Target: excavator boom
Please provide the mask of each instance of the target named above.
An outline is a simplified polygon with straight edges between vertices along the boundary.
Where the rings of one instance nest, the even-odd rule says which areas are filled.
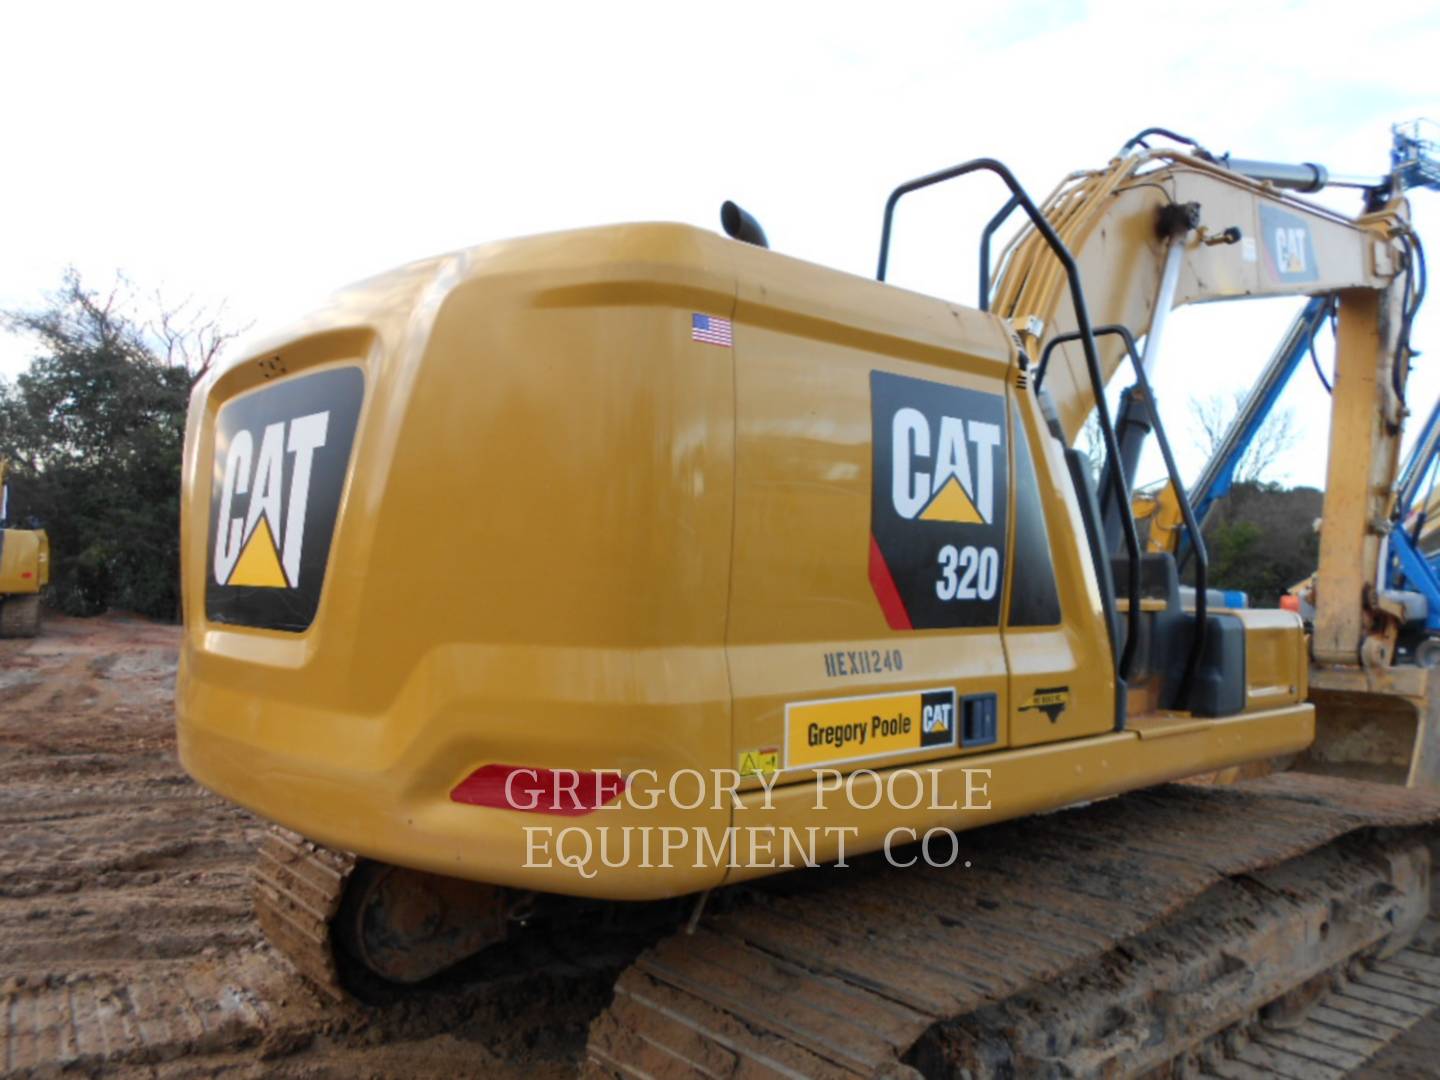
[[[1080,265],[1093,321],[1125,325],[1147,339],[1146,364],[1155,365],[1165,318],[1169,311],[1184,304],[1254,297],[1327,294],[1347,289],[1384,290],[1398,277],[1402,260],[1397,236],[1406,230],[1399,203],[1353,220],[1200,157],[1169,150],[1128,154],[1097,173],[1080,174],[1059,188],[1042,206]],[[1037,355],[1047,340],[1076,330],[1074,314],[1065,301],[1059,269],[1039,236],[1027,229],[1004,249],[989,309],[1010,320],[1028,350]],[[1059,350],[1050,384],[1066,438],[1074,439],[1096,403],[1075,344]],[[1102,355],[1102,377],[1107,384],[1122,362],[1121,350],[1111,345]]]

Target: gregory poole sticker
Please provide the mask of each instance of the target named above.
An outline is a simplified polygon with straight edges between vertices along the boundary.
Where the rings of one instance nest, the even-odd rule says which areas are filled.
[[[353,365],[287,379],[225,404],[217,417],[212,477],[205,615],[215,622],[299,632],[309,627],[318,605],[363,392],[363,374]]]
[[[873,590],[892,630],[997,626],[1003,579],[1009,483],[1003,396],[876,371],[871,372],[872,433],[872,493],[869,575]]]
[[[946,688],[793,703],[785,705],[785,768],[792,768],[841,763],[956,745],[955,690]]]

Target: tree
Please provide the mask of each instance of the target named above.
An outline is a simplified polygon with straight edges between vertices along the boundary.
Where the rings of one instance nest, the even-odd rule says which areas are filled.
[[[1287,409],[1274,412],[1261,426],[1237,465],[1233,480],[1238,484],[1254,484],[1273,479],[1273,471],[1279,460],[1297,441],[1293,412]],[[1244,403],[1247,391],[1237,391],[1231,394],[1215,393],[1205,397],[1191,396],[1192,434],[1195,444],[1209,459],[1215,455]]]
[[[88,288],[72,268],[43,308],[4,313],[5,328],[33,339],[38,347],[28,369],[12,384],[0,381],[0,455],[11,459],[11,521],[42,524],[50,534],[52,554],[51,604],[70,614],[92,614],[115,607],[172,619],[178,611],[178,530],[180,462],[189,389],[235,335],[213,315],[186,304],[167,309],[157,299],[154,317],[143,319],[131,288],[122,278],[105,295]]]
[[[1248,483],[1235,485],[1227,498],[1218,502],[1203,530],[1210,559],[1210,586],[1247,591],[1253,606],[1274,607],[1289,588],[1312,573],[1318,561],[1319,535],[1314,526],[1323,509],[1323,493],[1310,487],[1285,489],[1269,484]],[[1193,584],[1193,562],[1186,577]]]

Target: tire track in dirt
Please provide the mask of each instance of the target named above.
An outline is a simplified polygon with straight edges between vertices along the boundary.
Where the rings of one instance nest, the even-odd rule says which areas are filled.
[[[452,983],[380,1009],[322,1001],[265,943],[254,921],[250,895],[251,865],[262,822],[190,782],[175,757],[172,705],[179,629],[113,614],[88,621],[51,617],[38,640],[0,642],[0,963],[0,1069],[8,1075],[49,1075],[61,1069],[147,1077],[234,1076],[571,1076],[580,1062],[588,1021],[604,1006],[614,975],[629,957],[593,958],[568,970],[550,954],[499,979]]]

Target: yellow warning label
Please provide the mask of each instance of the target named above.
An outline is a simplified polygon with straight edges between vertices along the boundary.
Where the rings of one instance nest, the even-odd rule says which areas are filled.
[[[956,477],[951,476],[926,506],[919,516],[921,520],[976,524],[986,523]]]
[[[843,763],[956,745],[955,691],[948,688],[787,704],[785,768]]]
[[[262,517],[246,544],[226,585],[234,586],[287,588],[288,584],[280,565],[267,517]]]
[[[780,767],[780,752],[778,748],[768,748],[743,752],[739,756],[738,771],[742,777],[753,775],[768,775],[777,772]]]

